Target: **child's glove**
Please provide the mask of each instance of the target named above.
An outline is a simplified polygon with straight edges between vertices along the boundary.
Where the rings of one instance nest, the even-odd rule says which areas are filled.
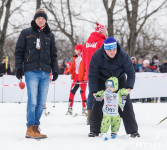
[[[129,94],[127,89],[122,88],[122,89],[119,90],[121,95],[123,95],[127,96]]]
[[[103,89],[102,91],[98,91],[95,96],[96,98],[95,97],[96,101],[101,101],[102,99],[100,98],[103,98],[104,93]]]
[[[122,88],[122,89],[119,90],[119,91],[122,96],[122,100],[127,100],[127,95],[129,94],[127,89]]]
[[[98,91],[95,96],[98,97],[103,97],[104,93],[104,91],[102,90],[100,91]]]

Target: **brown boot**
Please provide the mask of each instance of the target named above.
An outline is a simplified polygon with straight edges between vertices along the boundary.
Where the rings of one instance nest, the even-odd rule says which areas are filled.
[[[40,134],[41,137],[42,135],[42,138],[47,138],[47,135],[42,134],[40,133],[39,128],[39,126],[38,125],[34,125],[34,130],[39,134]]]
[[[87,118],[87,125],[90,125],[91,115],[92,110],[88,110],[87,113],[88,111]]]
[[[40,134],[34,131],[34,125],[32,125],[27,128],[26,136],[24,137],[28,138],[41,139],[42,137]]]

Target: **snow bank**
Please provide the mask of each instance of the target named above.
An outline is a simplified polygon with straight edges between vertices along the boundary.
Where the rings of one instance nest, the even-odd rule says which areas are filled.
[[[43,115],[41,119],[41,133],[47,134],[48,138],[39,141],[32,139],[25,139],[26,127],[26,103],[17,104],[19,103],[0,103],[0,119],[1,117],[0,126],[0,149],[3,150],[167,150],[167,145],[166,141],[167,137],[167,120],[158,125],[156,125],[160,120],[166,117],[167,111],[167,104],[157,103],[136,103],[133,105],[137,120],[141,137],[134,139],[126,135],[124,128],[123,122],[122,122],[120,130],[116,139],[109,139],[108,141],[104,141],[101,137],[89,138],[88,135],[89,131],[89,127],[86,123],[86,117],[82,116],[74,117],[65,115],[68,105],[67,103],[56,103],[54,108],[52,103],[47,103],[47,110],[51,114],[48,116]],[[73,108],[74,112],[81,113],[82,103],[75,103]],[[107,134],[110,135],[110,129]]]

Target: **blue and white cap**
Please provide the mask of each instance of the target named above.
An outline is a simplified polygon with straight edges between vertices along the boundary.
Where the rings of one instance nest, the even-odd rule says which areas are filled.
[[[104,44],[104,49],[106,50],[110,50],[117,49],[117,44],[116,40],[112,37],[107,37],[109,38],[105,39]]]
[[[106,88],[109,87],[115,88],[114,87],[114,82],[112,80],[108,80],[106,84]]]

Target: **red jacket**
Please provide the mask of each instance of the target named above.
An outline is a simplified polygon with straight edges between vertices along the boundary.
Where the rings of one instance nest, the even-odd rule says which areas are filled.
[[[85,80],[86,79],[85,74],[85,70],[82,60],[81,61],[79,66],[79,70],[78,73],[79,71],[78,76],[78,80],[81,81]],[[72,81],[75,77],[75,59],[79,56],[75,55],[73,56],[73,60],[70,67],[70,68],[66,71],[72,75],[71,77]]]
[[[80,81],[84,81],[82,80],[87,81],[86,76],[86,71],[85,67],[83,63],[83,61],[81,61],[80,64],[79,69],[79,73],[78,77]]]
[[[84,48],[82,58],[82,60],[86,70],[86,80],[88,80],[89,65],[90,63],[91,58],[96,50],[100,48],[103,45],[104,41],[106,38],[105,36],[97,32],[92,32],[86,43],[84,44]]]

